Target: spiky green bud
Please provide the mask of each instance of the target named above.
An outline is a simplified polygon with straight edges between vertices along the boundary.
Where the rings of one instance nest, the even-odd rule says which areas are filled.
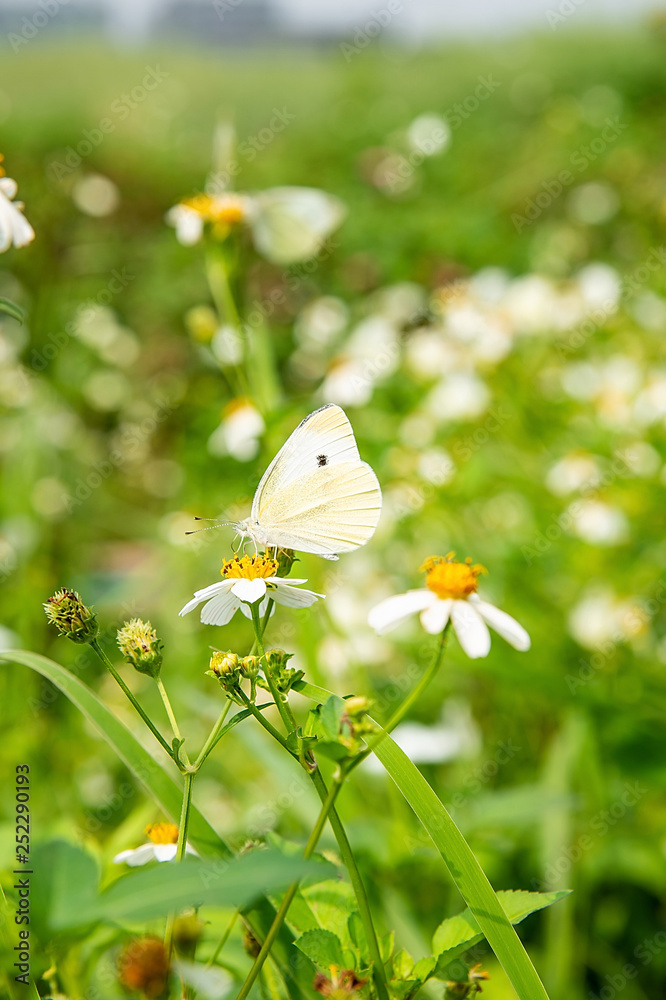
[[[117,633],[117,644],[125,659],[132,664],[137,671],[155,678],[159,675],[163,659],[162,650],[163,646],[150,622],[144,622],[140,619],[132,619],[123,626]]]
[[[98,635],[98,627],[95,613],[83,603],[78,593],[63,587],[53,595],[43,606],[48,620],[55,625],[59,632],[76,643],[92,643]]]

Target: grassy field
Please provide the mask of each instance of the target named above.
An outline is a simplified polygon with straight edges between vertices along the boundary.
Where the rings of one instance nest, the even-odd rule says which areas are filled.
[[[151,620],[166,644],[164,675],[189,742],[199,746],[220,709],[214,683],[204,675],[217,630],[176,615],[191,593],[214,581],[230,551],[230,529],[187,538],[194,516],[244,516],[265,465],[301,418],[334,393],[327,380],[344,359],[357,358],[367,396],[346,402],[362,456],[375,468],[385,494],[385,515],[370,545],[332,565],[305,554],[297,569],[327,601],[291,617],[278,608],[270,643],[292,649],[311,683],[391,703],[393,685],[430,659],[433,640],[414,623],[381,640],[365,625],[368,608],[385,596],[421,586],[420,564],[432,553],[469,555],[489,568],[481,590],[529,629],[533,649],[520,655],[495,635],[490,656],[471,662],[452,639],[443,669],[412,713],[432,747],[445,729],[451,754],[419,765],[468,839],[495,888],[573,889],[572,896],[520,928],[552,1000],[655,1000],[666,985],[664,823],[666,372],[664,365],[666,177],[662,137],[666,123],[666,42],[656,27],[619,35],[566,31],[494,45],[415,52],[374,44],[347,62],[337,49],[221,53],[170,49],[120,54],[92,43],[52,47],[35,40],[7,60],[0,98],[5,168],[16,179],[37,239],[1,258],[0,294],[21,302],[27,323],[0,319],[0,449],[3,467],[0,531],[3,646],[34,649],[74,669],[136,733],[139,724],[90,650],[54,637],[40,606],[59,586],[73,587],[97,609],[109,653],[117,626],[135,614]],[[238,297],[245,311],[260,306],[266,354],[246,362],[251,394],[267,425],[256,456],[241,462],[208,446],[235,393],[233,381],[193,323],[192,307],[212,305],[201,248],[180,246],[163,217],[171,205],[204,188],[216,122],[232,117],[238,137],[239,191],[297,184],[320,187],[344,201],[348,216],[314,266],[277,267],[243,248]],[[58,837],[83,843],[106,866],[158,816],[116,757],[56,689],[21,667],[2,666],[3,771],[31,764],[34,842]],[[339,801],[379,920],[418,958],[442,918],[461,909],[459,896],[411,811],[384,775],[365,767]],[[194,796],[213,823],[236,846],[271,829],[303,843],[318,811],[310,791],[259,731],[240,726],[214,757]],[[421,162],[408,150],[407,127],[425,112],[443,116],[452,130],[446,150]],[[112,181],[118,206],[103,217],[81,210],[81,180],[94,172]],[[312,302],[333,295],[342,323],[324,344],[313,333]],[[489,1000],[514,996],[492,954],[482,950]],[[372,358],[352,338],[365,319],[390,330]],[[124,679],[157,717],[162,709],[150,680],[124,666]],[[248,647],[249,624],[238,616],[224,635],[231,649]],[[393,191],[380,178],[399,167],[410,185]],[[118,939],[101,930],[89,947],[105,953]],[[240,934],[232,935],[229,962],[244,962]],[[92,302],[99,308],[87,328],[80,310]],[[11,869],[11,842],[3,836],[2,864]],[[201,950],[212,953],[213,930]]]

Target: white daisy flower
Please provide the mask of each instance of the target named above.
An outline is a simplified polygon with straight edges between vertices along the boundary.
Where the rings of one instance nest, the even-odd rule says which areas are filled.
[[[479,575],[486,572],[485,568],[468,560],[463,563],[454,561],[454,552],[444,557],[430,557],[423,565],[422,570],[426,572],[426,588],[387,598],[370,611],[368,623],[379,634],[383,634],[403,623],[413,614],[420,613],[421,624],[429,634],[440,634],[450,621],[464,651],[471,659],[488,655],[491,643],[488,625],[519,651],[528,651],[532,642],[526,630],[509,615],[481,599],[476,592]]]
[[[203,603],[200,620],[203,624],[226,625],[238,609],[248,618],[253,617],[249,605],[259,603],[259,613],[264,615],[269,599],[288,607],[308,607],[323,595],[307,590],[298,589],[307,579],[285,579],[277,576],[278,562],[266,556],[256,555],[252,557],[246,556],[225,560],[221,573],[223,580],[195,593],[194,598],[178,613],[182,616]]]
[[[282,187],[267,190],[256,195],[227,192],[195,195],[172,207],[166,214],[166,221],[175,227],[177,239],[184,245],[189,246],[199,242],[203,236],[205,224],[209,224],[213,235],[219,239],[224,239],[233,227],[243,225],[248,227],[257,250],[272,263],[286,265],[311,258],[318,252],[326,239],[341,223],[345,213],[344,205],[334,196],[314,188],[300,187]]]
[[[125,863],[131,867],[142,866],[154,859],[159,862],[172,861],[177,855],[178,828],[175,824],[167,823],[160,823],[147,826],[145,831],[149,838],[149,842],[136,848],[121,852],[113,858],[113,862],[117,864]],[[197,852],[187,843],[185,852],[196,856]]]
[[[34,230],[22,213],[24,203],[14,201],[17,191],[17,183],[11,178],[4,176],[4,170],[0,165],[0,253],[7,251],[12,245],[16,247],[23,247],[33,240],[35,236]],[[0,164],[4,158],[0,155]]]

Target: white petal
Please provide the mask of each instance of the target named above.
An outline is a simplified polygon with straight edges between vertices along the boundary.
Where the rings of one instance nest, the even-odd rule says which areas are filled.
[[[187,246],[193,245],[201,240],[203,233],[204,225],[202,217],[195,211],[187,206],[181,205],[176,205],[167,212],[166,216],[167,222],[176,228],[176,237],[181,244]]]
[[[320,598],[324,598],[326,596],[310,591],[282,583],[274,590],[269,590],[269,596],[273,598],[277,603],[287,607],[306,607],[310,606]]]
[[[14,179],[4,176],[0,178],[0,190],[10,201],[16,196],[17,190],[17,183]]]
[[[132,867],[142,866],[155,857],[154,847],[156,846],[152,842],[140,846],[137,849],[124,851],[116,855],[113,860],[115,864],[125,863]]]
[[[177,844],[154,844],[154,855],[158,862],[164,862],[173,860],[176,856],[177,852]]]
[[[260,578],[252,580],[241,578],[234,583],[231,589],[232,593],[238,600],[249,603],[255,603],[261,600],[266,594],[267,588],[265,580]]]
[[[6,251],[12,244],[17,247],[24,246],[34,238],[34,231],[23,215],[18,206],[10,201],[0,192],[0,252]],[[7,177],[0,180],[9,180]]]
[[[381,602],[372,609],[368,616],[368,624],[379,634],[383,634],[403,623],[408,617],[429,607],[438,600],[437,595],[427,589],[411,590],[404,594],[393,596]]]
[[[487,626],[473,605],[465,600],[453,600],[451,614],[452,623],[463,651],[471,658],[478,658],[486,656],[490,650],[490,636]]]
[[[238,600],[229,589],[219,593],[205,604],[201,612],[200,621],[204,624],[209,624],[222,626],[227,624],[241,605]]]
[[[233,585],[233,581],[223,580],[194,593],[194,598],[185,605],[179,613],[179,616],[183,616],[203,602],[220,593],[224,593],[230,590]]]
[[[420,618],[421,623],[426,632],[435,635],[441,633],[449,620],[451,612],[452,599],[438,599],[422,612]]]
[[[474,601],[474,606],[489,626],[493,628],[496,632],[512,646],[519,651],[526,651],[530,649],[531,641],[529,634],[517,621],[505,612],[486,602],[478,599]]]

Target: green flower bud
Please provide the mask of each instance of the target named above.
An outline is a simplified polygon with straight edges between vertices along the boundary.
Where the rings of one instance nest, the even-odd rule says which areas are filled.
[[[279,548],[269,550],[268,554],[278,563],[278,568],[276,572],[276,576],[281,578],[289,576],[293,563],[298,560],[293,550]]]
[[[240,670],[243,677],[250,679],[256,678],[260,668],[260,657],[253,655],[247,655],[240,660]]]
[[[210,659],[209,666],[209,671],[217,677],[227,677],[238,672],[239,668],[239,659],[236,653],[229,652],[215,651]]]
[[[92,643],[98,635],[98,628],[96,616],[92,610],[84,605],[77,592],[63,588],[54,594],[43,606],[48,620],[55,625],[59,632],[76,643]]]
[[[353,696],[345,699],[345,704],[346,712],[350,719],[357,720],[361,718],[368,713],[373,703],[371,699],[363,696]]]
[[[139,619],[133,619],[117,631],[117,644],[125,659],[132,664],[137,671],[155,678],[159,675],[163,659],[162,650],[163,646],[150,622],[144,622]]]
[[[287,654],[284,650],[277,648],[266,651],[264,658],[264,661],[267,669],[272,673],[276,673],[281,671],[293,654]]]

